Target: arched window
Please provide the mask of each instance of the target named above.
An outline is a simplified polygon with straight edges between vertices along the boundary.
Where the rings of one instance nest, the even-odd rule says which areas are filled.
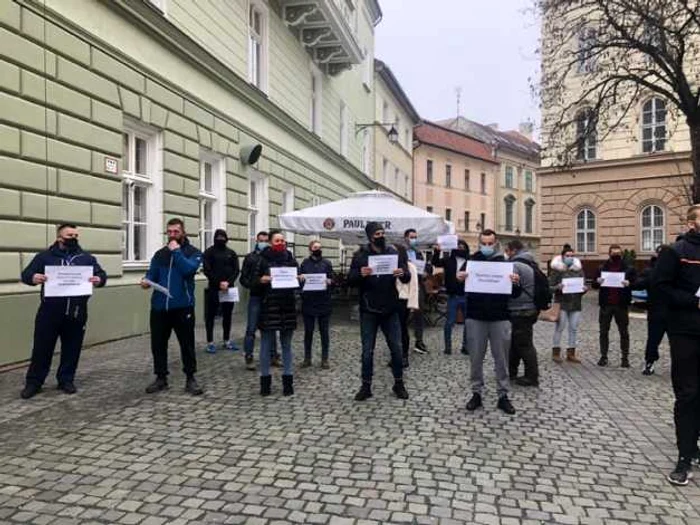
[[[530,198],[525,203],[525,233],[529,234],[533,233],[534,226],[534,211],[535,201]]]
[[[597,137],[596,125],[596,121],[594,113],[590,108],[582,110],[578,113],[575,120],[576,126],[576,159],[584,161],[591,160],[596,158]]]
[[[657,247],[665,242],[665,214],[663,208],[657,205],[649,205],[642,210],[641,217],[641,247],[643,252],[653,252]]]
[[[505,225],[504,229],[509,232],[513,231],[514,227],[514,210],[516,198],[512,195],[507,195],[504,200],[505,210]]]
[[[666,123],[667,111],[665,101],[659,98],[653,98],[644,103],[642,110],[642,140],[643,152],[648,153],[665,150],[666,136]]]
[[[591,209],[583,209],[578,214],[576,220],[576,251],[580,253],[594,253],[596,248],[596,215]]]

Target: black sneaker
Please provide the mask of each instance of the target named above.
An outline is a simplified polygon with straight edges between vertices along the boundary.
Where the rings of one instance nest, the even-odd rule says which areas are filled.
[[[408,360],[409,359],[403,359],[402,362],[402,368],[404,369],[408,369],[410,368],[410,364]]]
[[[461,354],[464,355],[469,355],[469,352],[467,348],[466,347],[462,347],[461,350]]]
[[[409,395],[406,389],[402,380],[397,380],[394,385],[392,389],[397,398],[405,400],[409,398]]]
[[[627,357],[623,357],[621,360],[621,368],[630,368],[630,363],[628,358]]]
[[[679,486],[684,486],[688,485],[688,480],[692,478],[691,463],[689,460],[684,459],[680,459],[677,464],[675,470],[668,475],[667,479],[671,484]]]
[[[310,359],[304,359],[304,360],[301,365],[300,368],[304,369],[306,368],[310,368],[312,365],[312,363]]]
[[[451,349],[445,349],[444,352],[445,355],[451,355],[452,353]]]
[[[188,377],[186,381],[185,391],[195,396],[202,395],[204,390],[199,386],[194,377]]]
[[[524,376],[521,377],[518,377],[514,380],[515,384],[520,386],[527,387],[538,387],[540,383]]]
[[[650,376],[654,374],[655,370],[655,363],[653,362],[646,362],[643,369],[642,374],[645,376]]]
[[[168,381],[164,378],[158,378],[144,390],[149,394],[155,393],[160,391],[168,389]]]
[[[255,371],[256,369],[254,360],[253,356],[245,356],[245,359],[246,369],[250,371]]]
[[[367,383],[363,383],[360,389],[355,396],[355,401],[365,401],[373,396],[371,389],[371,385]]]
[[[41,392],[42,388],[41,386],[32,384],[27,384],[20,393],[20,397],[25,400],[30,399],[36,395]]]
[[[599,365],[597,366],[606,367],[608,364],[608,358],[605,356],[601,356],[597,364]]]
[[[512,415],[516,413],[515,409],[510,401],[507,396],[503,396],[498,399],[497,408],[501,410],[507,414]]]
[[[428,352],[427,348],[424,343],[421,341],[415,344],[414,350],[416,353],[423,354],[427,354]]]
[[[483,407],[482,399],[481,395],[477,393],[473,393],[472,397],[468,402],[466,406],[466,411],[474,411],[479,408]]]
[[[71,395],[77,393],[77,389],[74,384],[73,382],[66,382],[64,383],[59,383],[57,387],[59,391],[60,390],[67,394]]]

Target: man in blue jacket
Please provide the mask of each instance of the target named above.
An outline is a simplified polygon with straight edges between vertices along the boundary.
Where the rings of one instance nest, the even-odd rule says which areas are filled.
[[[89,281],[97,288],[105,285],[107,277],[94,256],[82,250],[78,243],[79,232],[74,224],[61,224],[57,230],[57,240],[49,249],[37,254],[21,275],[22,282],[30,286],[41,285],[41,301],[36,317],[34,331],[34,342],[30,365],[26,375],[26,384],[20,395],[24,399],[31,398],[40,392],[49,371],[57,339],[61,338],[61,348],[60,363],[57,373],[58,388],[67,394],[74,394],[78,391],[73,383],[82,347],[87,319],[87,304],[90,296],[56,297],[44,297],[44,284],[47,280],[46,267],[55,266],[93,266],[93,274]]]
[[[203,391],[195,380],[196,365],[195,344],[194,277],[202,260],[202,253],[190,244],[186,236],[183,220],[174,217],[167,224],[168,244],[156,252],[151,261],[149,269],[141,284],[144,289],[150,288],[153,282],[165,290],[154,289],[151,300],[150,324],[151,332],[151,346],[154,362],[155,381],[146,388],[146,393],[154,393],[168,388],[167,376],[168,372],[168,341],[173,330],[180,345],[183,370],[187,378],[185,390],[193,395],[201,395]]]

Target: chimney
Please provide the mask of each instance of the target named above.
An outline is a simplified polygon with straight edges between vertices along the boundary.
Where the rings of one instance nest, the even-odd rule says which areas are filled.
[[[530,121],[526,121],[519,124],[519,132],[530,140],[532,140],[533,137],[534,127],[533,123]]]
[[[499,124],[497,123],[491,123],[486,125],[488,126],[486,127],[492,128],[494,130],[498,131],[499,127]]]

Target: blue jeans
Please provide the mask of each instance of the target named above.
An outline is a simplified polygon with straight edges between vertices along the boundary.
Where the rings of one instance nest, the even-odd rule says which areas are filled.
[[[577,344],[577,332],[582,313],[581,311],[565,311],[561,310],[558,321],[555,323],[555,327],[553,339],[553,346],[558,348],[560,345],[565,322],[568,324],[568,348],[576,348]]]
[[[377,314],[365,312],[361,312],[360,316],[361,330],[362,354],[362,379],[364,383],[371,383],[373,375],[374,361],[374,354],[377,332],[381,328],[386,340],[387,346],[390,348],[392,369],[393,375],[396,380],[402,379],[403,373],[402,351],[401,346],[400,324],[398,312],[387,314]]]
[[[262,297],[251,295],[249,298],[247,314],[247,322],[244,343],[244,349],[245,357],[253,357],[253,353],[255,344],[255,337],[262,304]],[[277,354],[276,340],[273,337],[273,354]]]
[[[451,352],[452,348],[452,331],[457,319],[458,308],[462,310],[463,318],[466,318],[466,296],[459,296],[452,295],[448,296],[447,309],[447,315],[444,327],[444,332],[445,352]],[[462,348],[467,348],[467,325],[465,319],[462,344]]]
[[[260,370],[260,376],[270,376],[270,370],[272,357],[275,350],[276,342],[276,331],[272,330],[261,330]],[[282,349],[283,371],[284,375],[293,375],[293,365],[292,344],[293,330],[279,331]]]

